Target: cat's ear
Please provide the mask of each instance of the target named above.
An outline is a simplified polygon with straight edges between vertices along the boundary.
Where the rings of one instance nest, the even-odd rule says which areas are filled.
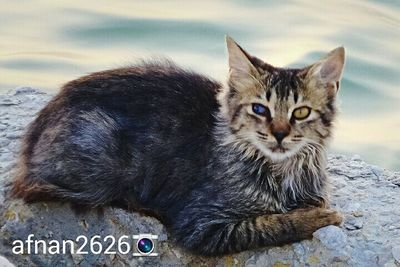
[[[229,57],[229,83],[234,89],[239,90],[244,90],[249,89],[253,87],[260,75],[256,68],[250,60],[250,55],[242,48],[230,37],[226,35],[226,40],[228,53]]]
[[[345,51],[343,47],[338,47],[330,52],[323,58],[309,67],[307,69],[307,77],[310,82],[315,81],[320,84],[322,83],[329,91],[329,93],[336,93],[338,90],[344,67],[345,61]]]

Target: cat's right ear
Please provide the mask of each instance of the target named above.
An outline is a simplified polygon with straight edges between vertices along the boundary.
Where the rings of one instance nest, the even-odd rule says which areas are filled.
[[[250,60],[250,55],[242,48],[230,37],[226,35],[226,40],[228,53],[229,57],[229,77],[228,81],[230,86],[234,89],[238,91],[251,89],[256,84],[260,74]]]
[[[330,52],[324,57],[306,69],[306,73],[309,81],[309,83],[316,82],[323,85],[327,89],[329,94],[333,95],[336,94],[339,88],[339,84],[342,77],[345,61],[345,51],[343,47],[338,47]]]

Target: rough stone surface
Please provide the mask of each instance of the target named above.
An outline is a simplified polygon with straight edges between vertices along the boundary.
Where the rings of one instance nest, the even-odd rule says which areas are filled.
[[[136,213],[129,213],[119,209],[107,208],[102,212],[94,211],[84,214],[74,214],[68,204],[58,203],[41,203],[26,205],[19,200],[11,200],[6,197],[6,184],[10,179],[20,136],[37,111],[44,106],[51,96],[31,88],[24,87],[14,90],[5,95],[0,96],[0,253],[0,266],[9,266],[6,259],[18,266],[175,266],[350,266],[400,266],[400,173],[388,171],[377,166],[368,165],[357,155],[350,158],[338,155],[330,155],[328,168],[332,183],[332,207],[343,212],[345,219],[342,227],[329,226],[316,231],[313,239],[280,247],[271,247],[218,258],[204,258],[191,255],[168,241],[169,237],[163,225],[153,218],[142,216]],[[74,239],[80,235],[92,236],[99,235],[104,238],[107,234],[117,237],[140,233],[151,233],[159,235],[159,257],[134,257],[130,253],[126,255],[119,253],[113,255],[95,254],[81,255],[68,253],[55,255],[34,254],[14,255],[12,251],[12,242],[17,239],[26,241],[28,234],[34,234],[34,240],[43,239],[49,244],[50,240],[59,240]]]
[[[15,266],[11,263],[5,258],[1,256],[0,257],[0,267],[10,267]]]

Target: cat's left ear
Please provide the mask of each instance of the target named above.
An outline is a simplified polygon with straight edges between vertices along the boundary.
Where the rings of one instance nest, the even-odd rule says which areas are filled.
[[[254,88],[257,83],[256,80],[260,75],[256,68],[250,60],[251,56],[242,48],[230,37],[226,35],[226,40],[228,53],[229,57],[229,77],[228,81],[230,86],[236,91],[245,91]]]
[[[330,52],[323,58],[309,67],[307,69],[307,77],[309,82],[315,82],[321,83],[327,88],[328,92],[334,94],[338,91],[339,87],[340,80],[341,80],[345,62],[345,51],[343,47],[338,47]]]

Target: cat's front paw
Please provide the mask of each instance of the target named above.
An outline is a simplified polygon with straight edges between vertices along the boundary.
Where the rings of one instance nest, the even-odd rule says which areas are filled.
[[[297,221],[298,229],[306,236],[310,237],[312,234],[314,232],[320,228],[330,225],[339,225],[343,222],[343,217],[341,213],[337,211],[329,209],[321,208],[308,208],[304,209],[297,209],[291,212],[293,216],[297,217]]]
[[[342,223],[343,219],[343,215],[338,211],[324,208],[316,208],[314,212],[312,213],[315,213],[315,221],[316,219],[315,225],[319,228],[330,225],[334,225],[338,226]]]

